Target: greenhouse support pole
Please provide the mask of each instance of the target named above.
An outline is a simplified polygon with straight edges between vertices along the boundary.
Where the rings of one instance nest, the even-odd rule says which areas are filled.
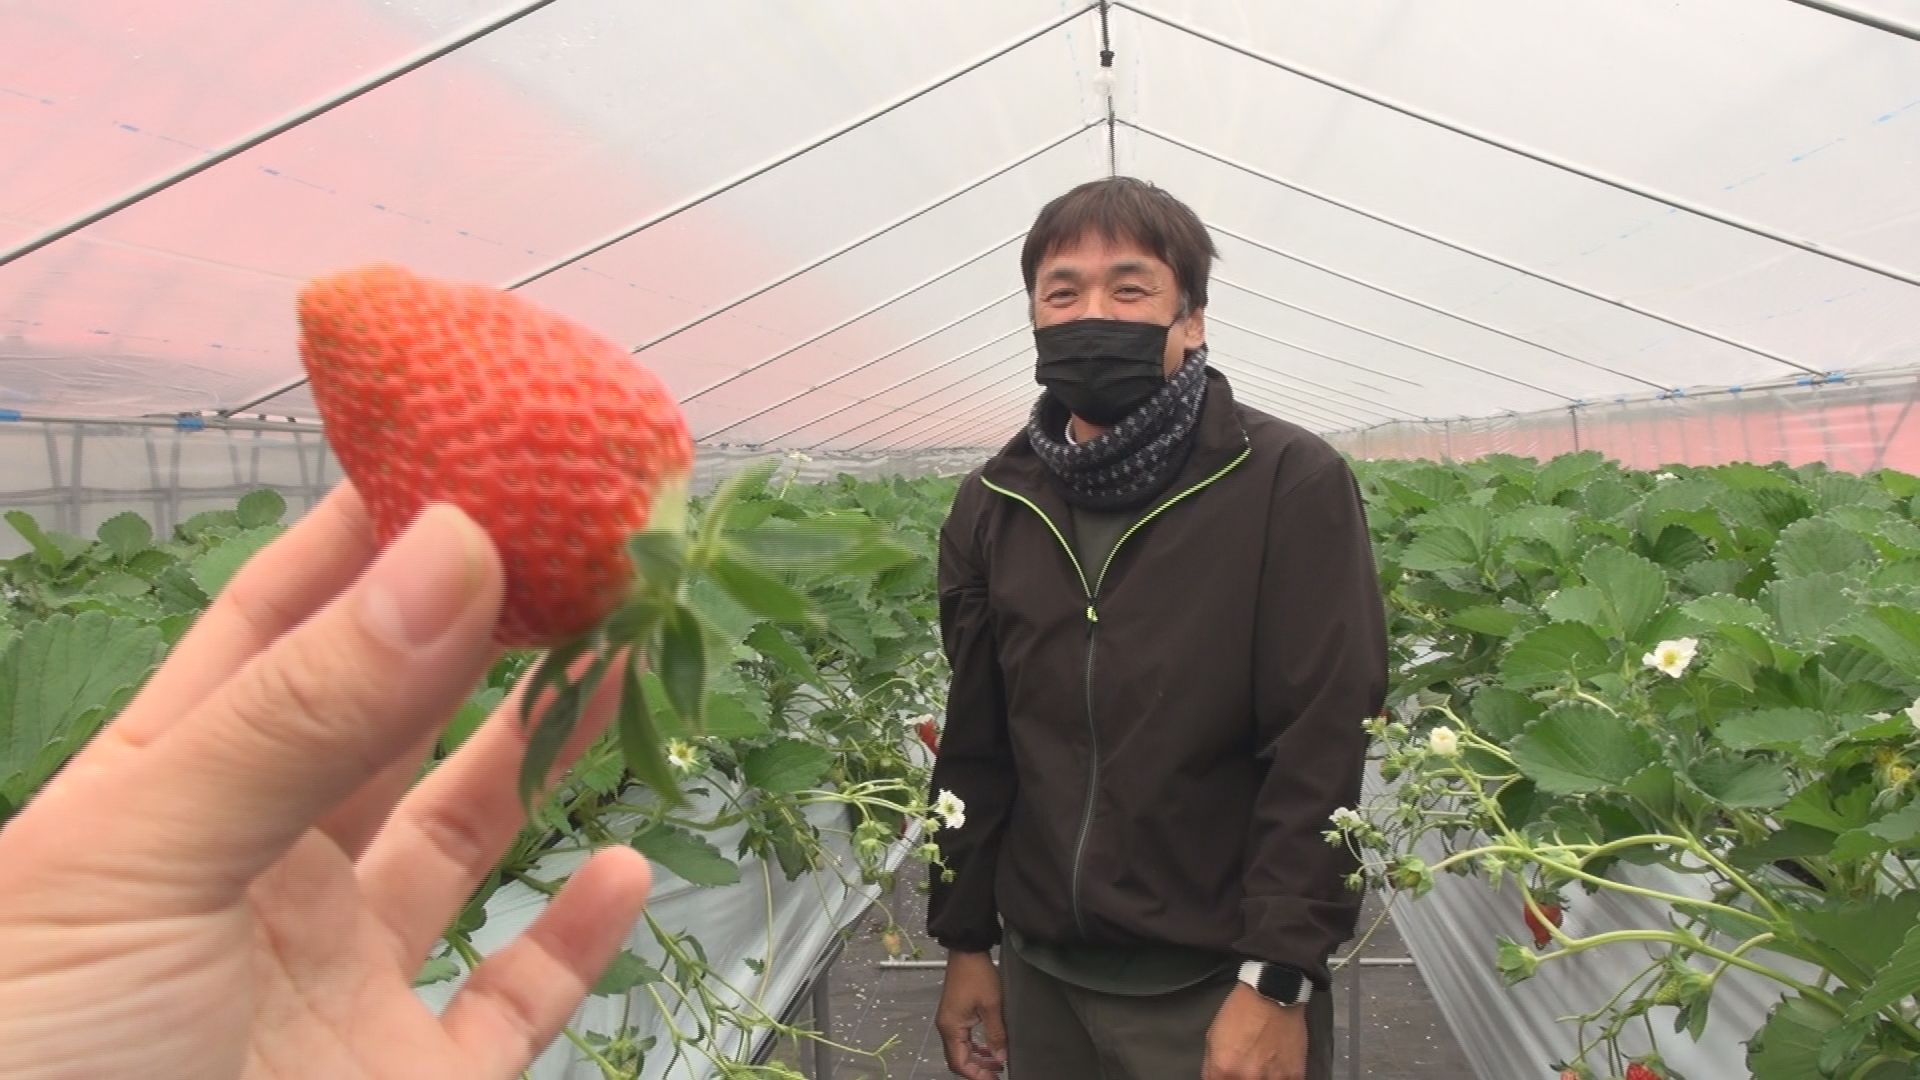
[[[1910,393],[1884,439],[1876,442],[1874,465],[1875,469],[1885,467],[1887,450],[1892,447],[1899,432],[1904,426],[1913,408],[1915,398],[1911,387]]]
[[[859,322],[995,254],[1025,236],[1023,232],[1017,233],[950,266],[798,343],[757,361],[684,396],[679,401],[683,406],[771,365]],[[1002,302],[1015,293],[1010,293],[994,302]]]
[[[1571,430],[1573,451],[1577,453],[1581,451],[1581,438],[1578,405],[1569,407],[1568,411]]]
[[[1570,354],[1546,344],[1475,319],[1440,304],[1426,302],[1359,276],[1346,273],[1321,262],[1258,240],[1217,224],[1210,224],[1208,230],[1368,290],[1564,359],[1591,369],[1642,384],[1654,390],[1667,390],[1661,384],[1634,374]]]
[[[72,447],[70,465],[70,480],[63,515],[65,519],[64,531],[77,536],[82,532],[81,521],[84,504],[81,496],[83,481],[83,427],[75,426],[72,432]]]
[[[836,384],[849,377],[887,360],[982,315],[1022,294],[1022,289],[1014,289],[901,345],[869,358],[822,381],[810,383],[803,388],[744,416],[738,417],[697,437],[697,441],[707,441]],[[977,347],[983,348],[1018,332],[1019,327]],[[697,393],[684,399],[683,404],[701,395]]]
[[[832,1080],[834,1069],[833,1049],[825,1040],[830,1034],[830,1026],[832,1022],[831,997],[831,973],[835,962],[831,962],[819,972],[811,991],[811,1005],[814,1029],[822,1037],[813,1040],[813,1072],[811,1080]]]
[[[1465,242],[1455,241],[1381,213],[1369,210],[1330,194],[1279,177],[1274,174],[1150,127],[1122,119],[1121,124],[1212,161],[1384,225],[1541,281],[1757,356],[1761,356],[1806,375],[1819,376],[1823,373],[1767,349],[1728,337],[1676,318],[1669,317],[1624,299],[1607,296],[1545,271],[1532,269]]]
[[[728,312],[802,276],[1008,173],[1089,130],[1100,122],[1094,121],[1082,125],[998,168],[900,217],[737,297],[631,347],[630,352],[639,354]]]
[[[1179,21],[1146,10],[1127,0],[1112,0],[1120,7],[1216,46],[1379,107],[1549,167],[1761,238],[1912,286],[1920,286],[1920,275],[1861,255],[1839,250],[1818,241],[1790,235],[1768,225],[1715,209],[1707,205],[1559,157],[1365,89],[1332,76],[1273,57]]]
[[[1022,326],[992,341],[943,361],[931,368],[907,377],[869,395],[866,399],[856,400],[768,438],[765,443],[774,443],[833,418],[934,373],[997,342],[1028,329]],[[832,438],[845,436],[884,417],[903,411],[966,381],[995,370],[1022,356],[1032,348],[1024,343],[1019,349],[984,367],[974,369],[912,400],[889,407],[889,411],[871,419],[843,429],[835,435],[819,440],[806,449],[816,449]]]
[[[1380,341],[1386,342],[1483,375],[1571,402],[1571,396],[1519,378],[1488,369],[1458,358],[1428,349],[1406,340],[1360,326],[1307,307],[1290,302],[1238,283],[1226,277],[1215,275],[1212,280],[1213,284],[1223,285],[1256,298],[1309,316]]]
[[[151,494],[155,528],[158,536],[170,536],[172,532],[172,523],[167,519],[164,500],[161,493],[162,487],[157,448],[154,441],[154,428],[143,428],[142,431],[149,472],[149,490]]]
[[[1849,7],[1830,0],[1789,0],[1789,2],[1844,19],[1878,30],[1920,42],[1920,27],[1911,26],[1883,16]]]
[[[1361,982],[1362,965],[1356,962],[1347,965],[1346,973],[1349,979],[1348,1006],[1348,1080],[1362,1080],[1361,1058],[1362,1045],[1361,1034],[1364,1021]]]
[[[1207,320],[1209,324],[1224,326],[1267,340],[1328,361],[1338,365],[1405,385],[1414,389],[1423,390],[1427,388],[1422,384],[1395,374],[1339,358],[1299,344],[1293,341],[1260,331],[1209,313]]]
[[[53,228],[19,246],[0,254],[0,268],[92,225],[333,110],[554,3],[556,0],[532,0],[442,43],[416,53],[397,64],[264,129],[244,137],[107,204]]]
[[[981,68],[1026,45],[1048,35],[1098,7],[1096,0],[1059,16],[1005,44],[890,101],[833,130],[698,193],[631,226],[625,227],[561,258],[552,261],[501,286],[505,290],[516,290],[565,269],[775,170],[881,118]],[[303,376],[223,411],[222,416],[246,411],[306,384]]]

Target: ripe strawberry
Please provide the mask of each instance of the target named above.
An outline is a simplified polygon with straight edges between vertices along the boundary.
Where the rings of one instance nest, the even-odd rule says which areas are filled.
[[[1630,1063],[1626,1071],[1625,1080],[1661,1080],[1659,1074],[1651,1067],[1642,1063]]]
[[[368,504],[378,544],[388,544],[430,501],[456,504],[490,533],[506,567],[507,597],[496,639],[508,648],[555,645],[592,630],[628,596],[636,574],[625,543],[647,524],[658,499],[686,483],[694,450],[684,418],[663,384],[620,345],[496,287],[432,281],[395,266],[374,266],[336,273],[311,282],[299,296],[300,353],[331,444],[344,470]]]
[[[1536,948],[1544,948],[1552,939],[1547,923],[1555,927],[1561,926],[1563,921],[1563,910],[1560,905],[1548,903],[1538,903],[1540,915],[1545,917],[1545,922],[1529,908],[1522,908],[1526,924],[1533,936]]]
[[[920,739],[930,752],[938,754],[938,731],[932,719],[923,719],[916,726],[916,730]]]

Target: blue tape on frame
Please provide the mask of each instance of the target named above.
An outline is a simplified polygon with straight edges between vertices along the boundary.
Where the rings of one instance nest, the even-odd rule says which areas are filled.
[[[17,422],[22,420],[22,414],[19,410],[9,409],[0,409],[0,422]]]
[[[176,426],[179,430],[192,431],[204,430],[207,426],[204,418],[197,416],[183,416],[176,417]]]

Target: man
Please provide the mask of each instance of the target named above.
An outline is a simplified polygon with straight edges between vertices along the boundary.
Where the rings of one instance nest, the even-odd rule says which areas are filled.
[[[1022,250],[1043,393],[1026,428],[963,482],[942,532],[939,577],[943,639],[953,675],[933,789],[955,793],[966,806],[962,827],[936,833],[948,874],[934,874],[928,931],[949,953],[938,1024],[955,1075],[988,1080],[1010,1064],[1018,1080],[1296,1080],[1331,1076],[1329,957],[1354,931],[1360,897],[1345,884],[1354,860],[1324,839],[1332,810],[1358,802],[1366,743],[1363,721],[1381,708],[1386,671],[1383,609],[1358,488],[1343,458],[1309,431],[1236,402],[1226,379],[1207,365],[1204,316],[1213,243],[1195,213],[1163,191],[1128,177],[1083,184],[1042,209]]]

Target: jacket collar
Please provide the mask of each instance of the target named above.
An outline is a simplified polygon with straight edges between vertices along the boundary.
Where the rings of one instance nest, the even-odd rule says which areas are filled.
[[[1226,376],[1210,365],[1206,368],[1206,395],[1193,433],[1194,445],[1192,453],[1168,489],[1152,503],[1154,507],[1221,470],[1243,453],[1250,443]],[[1071,511],[1047,466],[1032,449],[1024,424],[982,468],[981,475],[985,481],[1030,499],[1055,521],[1063,521]]]

